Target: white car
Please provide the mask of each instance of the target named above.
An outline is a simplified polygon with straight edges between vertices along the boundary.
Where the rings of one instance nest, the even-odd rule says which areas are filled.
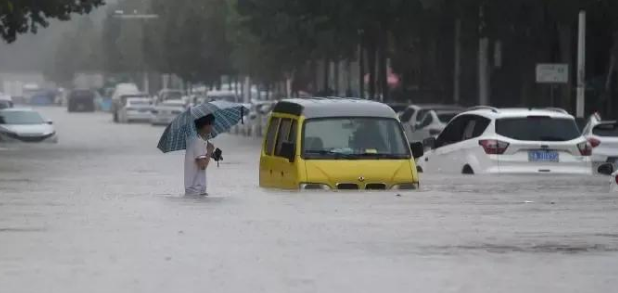
[[[153,103],[152,99],[148,98],[139,98],[127,98],[124,106],[120,109],[118,114],[120,123],[143,122],[151,122],[152,116]]]
[[[461,174],[494,174],[501,173],[524,174],[592,174],[592,167],[590,157],[592,150],[591,146],[581,134],[576,124],[574,117],[562,110],[549,109],[541,110],[519,109],[500,109],[485,107],[465,112],[454,118],[436,139],[431,138],[426,141],[426,146],[431,148],[424,157],[418,159],[419,170],[425,172]]]
[[[176,117],[184,112],[187,108],[187,104],[182,100],[169,100],[155,106],[152,111],[151,124],[154,125],[169,125]]]
[[[412,142],[421,142],[430,137],[437,137],[444,129],[451,120],[462,112],[464,110],[431,110],[425,114],[424,118],[422,118],[420,123],[416,127],[416,129],[412,132],[408,138]]]
[[[589,141],[593,149],[591,158],[595,166],[598,166],[604,163],[618,164],[618,121],[602,121],[601,117],[597,114],[596,114],[591,117],[589,122],[584,129],[583,132],[584,137]]]
[[[137,85],[130,83],[123,83],[116,85],[114,92],[112,96],[112,107],[111,111],[113,115],[113,121],[118,123],[120,118],[119,115],[120,110],[125,103],[126,97],[132,95],[139,95],[140,93],[139,89],[138,89]]]
[[[431,111],[435,110],[442,111],[461,111],[466,110],[460,106],[450,105],[430,104],[420,105],[410,105],[401,113],[399,117],[402,124],[405,132],[407,136],[410,141],[414,141],[413,137],[415,132],[418,128],[421,123],[423,118]]]
[[[58,137],[52,122],[43,118],[39,113],[31,109],[23,108],[12,108],[0,110],[0,143],[9,142],[42,143],[40,142],[53,143],[58,143]]]

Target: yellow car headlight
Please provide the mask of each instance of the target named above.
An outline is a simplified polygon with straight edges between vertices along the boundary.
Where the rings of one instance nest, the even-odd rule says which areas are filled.
[[[327,191],[331,190],[330,186],[326,185],[327,184],[313,183],[301,183],[300,186],[300,190],[323,190]]]
[[[391,190],[415,190],[419,189],[419,184],[417,183],[403,183],[401,184],[397,184],[393,186],[392,186]]]

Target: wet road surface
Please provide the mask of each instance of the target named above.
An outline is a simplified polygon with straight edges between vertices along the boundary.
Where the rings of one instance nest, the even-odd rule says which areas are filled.
[[[608,179],[603,177],[538,176],[456,177],[423,175],[422,191],[410,193],[291,193],[262,190],[257,187],[259,140],[232,136],[219,137],[214,143],[225,151],[222,167],[209,169],[210,198],[182,198],[183,154],[161,155],[155,146],[163,128],[140,124],[113,125],[109,114],[68,114],[61,108],[41,108],[42,112],[54,120],[60,137],[59,145],[0,146],[0,292],[406,292],[616,292],[618,285],[618,194],[609,192]]]

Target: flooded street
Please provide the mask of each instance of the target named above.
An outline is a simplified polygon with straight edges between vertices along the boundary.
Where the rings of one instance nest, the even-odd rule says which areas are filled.
[[[438,292],[614,292],[618,286],[618,194],[609,192],[609,179],[604,177],[534,176],[460,177],[425,175],[421,177],[422,191],[407,193],[290,193],[258,189],[259,139],[223,135],[214,142],[224,152],[225,162],[208,170],[210,198],[183,198],[183,152],[164,156],[155,148],[163,128],[140,124],[116,125],[111,122],[111,114],[68,114],[62,108],[41,108],[42,112],[54,121],[60,137],[59,145],[0,146],[0,287],[2,292],[64,292]]]

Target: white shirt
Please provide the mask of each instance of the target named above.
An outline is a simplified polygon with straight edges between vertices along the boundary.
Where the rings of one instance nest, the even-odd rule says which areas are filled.
[[[206,171],[198,167],[196,159],[201,156],[206,156],[208,142],[199,137],[194,138],[189,138],[187,141],[187,145],[185,157],[184,175],[185,193],[187,195],[201,195],[205,194],[207,190]]]

